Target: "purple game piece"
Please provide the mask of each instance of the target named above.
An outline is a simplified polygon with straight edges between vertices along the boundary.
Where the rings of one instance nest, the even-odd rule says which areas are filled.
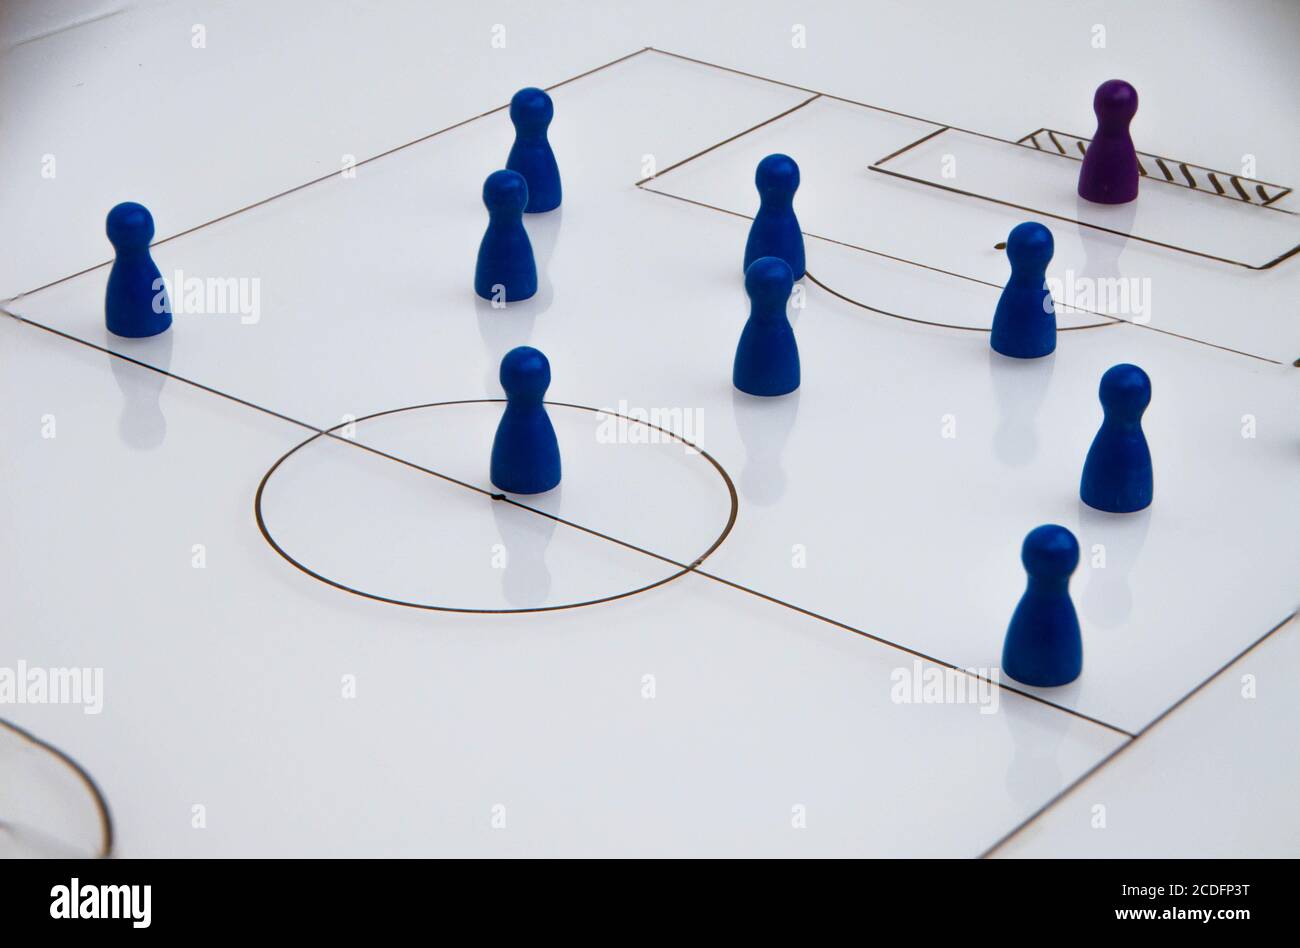
[[[1135,147],[1128,127],[1138,108],[1138,96],[1133,86],[1123,80],[1113,79],[1100,84],[1094,96],[1093,106],[1098,122],[1096,133],[1087,148],[1080,172],[1078,187],[1078,195],[1089,201],[1106,204],[1124,204],[1137,197],[1139,173]]]

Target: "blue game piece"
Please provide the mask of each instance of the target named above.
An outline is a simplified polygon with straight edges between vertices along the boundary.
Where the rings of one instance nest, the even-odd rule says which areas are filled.
[[[1028,577],[1026,589],[1014,612],[1007,629],[1002,658],[1002,670],[1014,679],[1028,685],[1047,687],[1064,685],[1078,677],[1082,669],[1082,642],[1078,618],[1068,591],[1069,580],[1079,560],[1079,544],[1069,529],[1049,523],[1036,528],[1027,535],[1022,546],[1021,558]]]
[[[490,477],[493,484],[502,491],[518,494],[536,494],[551,490],[560,483],[561,465],[558,441],[544,404],[543,397],[551,381],[549,362],[543,353],[532,347],[522,346],[511,350],[503,358],[500,369],[500,381],[507,397],[507,404],[495,435],[491,456]]]
[[[1026,222],[1016,226],[1008,237],[1006,250],[1011,266],[1011,276],[999,299],[992,324],[991,345],[994,350],[1004,355],[1017,358],[1036,358],[1050,354],[1056,347],[1056,322],[1054,304],[1046,284],[1045,273],[1054,251],[1054,240],[1048,228],[1036,222]]]
[[[506,168],[522,175],[528,184],[528,198],[525,213],[538,213],[553,210],[561,205],[561,182],[558,166],[551,146],[547,138],[547,130],[555,112],[549,95],[541,89],[530,87],[518,91],[511,100],[509,114],[516,131],[516,137],[507,159]]]
[[[1153,498],[1153,466],[1150,452],[1141,424],[1141,418],[1151,399],[1151,385],[1149,377],[1139,366],[1119,363],[1105,372],[1099,385],[1099,396],[1104,412],[1103,421],[1086,456],[1081,481],[1080,495],[1085,504],[1100,510],[1118,513],[1134,512],[1149,507]]]
[[[522,214],[528,200],[528,187],[523,177],[515,171],[501,170],[490,174],[483,185],[483,200],[489,212],[489,222],[478,253],[475,277],[475,291],[481,298],[511,302],[527,299],[536,293],[538,285],[536,266],[530,241],[523,225]]]
[[[796,281],[805,275],[805,256],[803,238],[793,207],[793,199],[800,182],[799,168],[793,159],[783,154],[772,154],[761,160],[756,169],[755,182],[760,195],[760,206],[751,226],[744,255],[744,269],[747,273],[754,262],[763,257],[778,257],[788,264]]]
[[[152,216],[144,206],[133,202],[123,202],[110,209],[106,222],[106,233],[115,251],[115,258],[108,278],[105,305],[106,326],[110,332],[122,337],[146,337],[156,335],[168,329],[172,322],[171,306],[160,272],[151,257],[149,247],[155,231]]]
[[[794,282],[790,266],[782,258],[762,257],[752,263],[745,274],[745,289],[751,300],[750,313],[740,338],[733,365],[733,382],[736,388],[751,395],[776,396],[793,392],[800,385],[800,364],[795,336],[786,314],[786,307]]]

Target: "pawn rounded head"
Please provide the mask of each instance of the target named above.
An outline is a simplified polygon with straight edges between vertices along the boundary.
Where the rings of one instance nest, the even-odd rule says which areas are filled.
[[[1135,88],[1125,80],[1112,79],[1100,84],[1095,93],[1093,103],[1094,112],[1099,120],[1127,122],[1132,119],[1138,109],[1138,96]]]
[[[752,302],[759,305],[764,311],[771,312],[784,311],[784,305],[792,291],[794,281],[792,269],[786,261],[776,257],[769,256],[759,258],[753,262],[745,272],[745,289]]]
[[[541,88],[527,87],[520,90],[512,97],[509,110],[511,120],[518,130],[539,131],[545,129],[553,119],[554,109],[551,97]]]
[[[483,187],[483,201],[490,212],[507,211],[515,211],[522,212],[527,203],[528,191],[526,180],[518,172],[507,170],[498,170],[489,175]]]
[[[549,362],[542,352],[532,347],[522,346],[511,350],[504,356],[500,367],[499,380],[508,397],[540,399],[549,386],[551,379]]]
[[[1077,566],[1080,554],[1077,540],[1067,528],[1053,524],[1046,524],[1033,529],[1026,537],[1022,546],[1021,559],[1027,573],[1038,578],[1049,579],[1064,579],[1070,576]]]
[[[136,249],[148,246],[155,233],[154,224],[151,214],[143,205],[133,202],[123,202],[113,207],[107,215],[106,224],[106,233],[113,246],[118,249]]]
[[[1113,366],[1103,374],[1099,387],[1099,398],[1105,412],[1119,411],[1121,414],[1140,415],[1150,403],[1152,393],[1150,379],[1146,372],[1136,365],[1124,363]]]
[[[1049,229],[1041,223],[1033,222],[1026,222],[1018,225],[1010,232],[1007,242],[1006,252],[1013,268],[1030,267],[1046,268],[1054,253],[1054,239]]]
[[[758,164],[755,175],[755,183],[760,194],[774,193],[779,194],[793,194],[800,184],[800,174],[798,166],[794,160],[786,155],[777,153],[766,156]]]

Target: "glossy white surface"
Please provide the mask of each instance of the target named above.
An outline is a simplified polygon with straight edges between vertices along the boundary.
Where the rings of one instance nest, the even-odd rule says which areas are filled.
[[[833,2],[806,5],[794,16],[787,0],[665,0],[629,16],[619,6],[498,0],[491,7],[442,5],[433,13],[425,0],[386,0],[381,11],[340,0],[10,0],[0,8],[0,105],[8,146],[0,154],[0,204],[12,226],[28,236],[0,258],[0,295],[11,295],[104,260],[101,219],[111,205],[129,197],[169,211],[170,234],[340,167],[342,155],[369,156],[500,105],[523,84],[546,85],[649,45],[887,108],[1012,139],[1041,127],[1090,132],[1092,90],[1112,75],[1130,79],[1143,97],[1135,131],[1143,149],[1217,168],[1236,168],[1249,153],[1263,179],[1295,185],[1300,148],[1291,122],[1300,9],[1286,0],[1244,0],[1225,24],[1218,0],[1183,0],[1175,17],[1159,4],[1098,7],[1061,0],[993,11],[965,0]],[[44,156],[56,157],[57,177],[41,177]],[[206,27],[205,47],[194,47],[194,25]],[[492,47],[495,26],[505,26],[505,46]],[[1222,294],[1230,310],[1240,287]],[[795,25],[803,27],[803,46],[793,43]],[[1215,61],[1215,70],[1187,66]]]
[[[807,267],[816,279],[851,299],[896,315],[950,326],[989,329],[1006,271],[1004,255],[993,247],[1007,235],[968,229],[963,239],[979,243],[971,249],[999,259],[1001,272],[971,277],[962,272],[928,269],[889,255],[898,253],[892,241],[861,243],[875,238],[885,222],[872,220],[880,214],[863,191],[863,155],[883,156],[935,131],[937,126],[828,98],[818,98],[774,123],[644,183],[647,191],[683,196],[752,217],[758,206],[753,183],[753,167],[765,155],[778,150],[792,154],[800,164],[802,182],[795,202],[802,229],[813,239],[806,240]],[[1058,325],[1064,327],[1106,324],[1112,321],[1096,314],[1061,311]],[[890,228],[925,228],[925,224],[903,208]],[[725,183],[713,179],[724,168]]]
[[[765,154],[788,153],[801,165],[801,183],[794,205],[804,232],[1001,287],[1010,270],[1004,253],[992,249],[1020,222],[1037,219],[1053,232],[1056,251],[1047,273],[1065,326],[1098,321],[1094,315],[1066,312],[1062,303],[1288,364],[1300,354],[1300,328],[1294,303],[1300,290],[1300,259],[1292,258],[1262,273],[1143,243],[1097,229],[868,170],[869,165],[941,128],[871,108],[823,98],[660,176],[646,187],[735,213],[752,215],[757,205],[751,172]],[[1076,197],[1078,162],[949,130],[884,164],[887,168],[1073,219],[1093,220],[1123,234],[1134,233],[1228,256],[1251,249],[1259,259],[1235,258],[1261,264],[1296,244],[1300,217],[1166,185],[1144,185],[1142,193],[1161,214],[1138,210],[1148,202],[1100,209]],[[813,240],[807,248],[809,271],[835,274],[826,283],[863,303],[904,315],[961,326],[989,327],[994,304],[982,303],[978,284],[971,284],[966,314],[936,319],[937,296],[901,301],[887,262],[868,252],[858,265],[824,266],[828,244]],[[921,269],[915,279],[939,283],[934,273]],[[1004,151],[1011,159],[1003,166],[995,161]]]
[[[73,767],[57,754],[9,727],[0,726],[0,772],[5,775],[0,787],[0,858],[87,858],[102,853],[103,827],[95,797]]]
[[[1300,849],[1300,826],[1287,815],[1300,782],[1300,719],[1293,685],[1300,674],[1300,630],[1294,619],[1187,701],[1185,705],[1113,759],[1096,774],[996,852],[1002,857],[1221,858],[1246,854],[1262,858],[1293,858]]]
[[[498,310],[471,291],[475,253],[487,221],[481,198],[483,178],[504,164],[513,133],[507,114],[496,113],[357,169],[355,179],[338,176],[155,248],[153,256],[165,277],[242,277],[259,288],[257,315],[177,315],[174,341],[113,339],[103,328],[103,298],[108,266],[16,301],[14,311],[137,357],[323,428],[379,411],[436,401],[501,395],[497,374],[500,359],[510,348],[530,341],[558,360],[550,398],[616,409],[630,361],[661,378],[676,371],[656,359],[665,344],[684,349],[702,345],[685,327],[711,317],[710,311],[682,296],[682,254],[692,217],[676,205],[633,188],[649,156],[663,167],[804,98],[789,90],[663,56],[645,54],[556,90],[553,133],[558,161],[567,169],[563,208],[526,221],[542,278],[535,298]],[[643,409],[691,404],[671,391],[659,402],[628,402]],[[538,341],[557,331],[584,339],[547,346]],[[737,301],[727,295],[726,336],[732,335]],[[718,363],[729,366],[728,341]]]
[[[943,326],[988,332],[1002,287],[906,263],[876,254],[871,254],[828,240],[810,237],[806,242],[809,272],[829,290],[881,313]],[[1114,325],[1116,319],[1055,304],[1058,330],[1085,330]],[[991,242],[986,250],[989,255],[1004,256]]]
[[[259,319],[248,325],[237,315],[178,315],[169,339],[111,340],[100,325],[105,267],[17,301],[17,312],[317,426],[425,402],[499,395],[497,364],[508,348],[527,342],[549,354],[554,370],[549,398],[601,408],[672,409],[737,481],[742,506],[731,539],[709,560],[709,572],[963,667],[997,665],[1006,621],[1024,583],[1017,551],[1026,531],[1056,521],[1076,531],[1085,550],[1104,546],[1104,572],[1087,557],[1075,582],[1088,631],[1086,675],[1049,699],[1134,733],[1249,641],[1294,611],[1300,586],[1300,509],[1294,503],[1295,371],[1121,323],[1064,333],[1053,357],[1029,364],[994,356],[984,334],[913,324],[861,309],[808,285],[793,313],[805,380],[795,397],[772,401],[741,396],[730,386],[730,361],[747,308],[738,270],[748,222],[638,190],[628,180],[644,156],[684,156],[800,99],[780,87],[650,52],[557,89],[556,151],[571,183],[561,212],[527,219],[543,276],[538,296],[500,311],[471,293],[472,253],[483,227],[478,180],[509,139],[506,116],[492,115],[362,168],[355,179],[335,178],[155,248],[163,273],[256,277],[262,289]],[[1141,364],[1152,377],[1156,396],[1144,422],[1157,464],[1157,501],[1150,511],[1127,518],[1096,514],[1077,500],[1080,465],[1101,418],[1095,388],[1104,369],[1123,360]],[[567,489],[547,502],[551,512],[679,562],[691,562],[717,535],[716,476],[696,463],[707,488],[655,489],[649,469],[617,475],[627,493]],[[490,421],[441,440],[423,438],[408,417],[391,416],[360,427],[358,441],[481,485]],[[307,530],[290,553],[309,567],[330,543],[310,513],[328,497],[375,493],[322,475],[300,494],[292,519]],[[389,537],[364,515],[322,573],[343,582],[360,573],[352,549]],[[366,580],[392,598],[437,602],[412,591],[434,550],[418,547],[406,578]],[[597,578],[574,561],[581,584],[553,592],[582,599],[626,588],[623,572]],[[905,265],[890,269],[900,299],[931,296],[934,272]],[[494,526],[480,509],[471,545],[491,547]],[[994,289],[960,280],[965,293],[995,303]],[[482,587],[499,588],[498,572],[476,560]],[[668,518],[653,507],[679,495],[686,506]],[[386,517],[401,523],[404,507],[385,496]],[[839,256],[857,251],[817,242],[814,251]],[[619,108],[632,98],[645,104],[646,115]],[[621,449],[619,463],[635,464],[638,454]],[[343,248],[345,265],[323,268]],[[487,602],[479,587],[464,602]]]
[[[527,221],[544,279],[537,299],[497,312],[469,292],[483,176],[504,161],[510,124],[500,112],[155,249],[163,273],[260,279],[260,320],[186,315],[160,340],[114,340],[102,330],[103,268],[19,301],[13,308],[74,334],[316,425],[434,400],[496,397],[499,356],[523,342],[545,349],[556,371],[550,399],[632,411],[666,409],[736,480],[740,519],[705,571],[958,664],[996,665],[1006,618],[1024,582],[1016,555],[1025,530],[1049,519],[1071,526],[1086,552],[1073,586],[1085,631],[1085,676],[1045,699],[1136,732],[1297,604],[1295,370],[1169,337],[1180,333],[1286,364],[1300,354],[1295,265],[1255,274],[1054,223],[1057,274],[1149,279],[1154,299],[1150,328],[1113,325],[1064,333],[1053,359],[1030,366],[990,357],[985,333],[912,325],[838,300],[811,284],[793,313],[806,385],[790,400],[753,400],[730,389],[730,360],[746,308],[738,277],[746,220],[633,188],[633,181],[805,102],[810,93],[649,52],[556,90],[555,142],[567,188],[563,211]],[[7,320],[0,327],[0,390],[8,400],[5,523],[14,536],[1,571],[14,659],[104,667],[111,696],[103,715],[30,704],[11,716],[83,759],[114,805],[122,854],[978,854],[1125,740],[1121,734],[1003,689],[996,715],[961,705],[895,705],[890,673],[912,667],[907,654],[699,576],[602,606],[522,616],[469,616],[401,609],[335,591],[292,568],[261,540],[251,510],[261,474],[311,432]],[[1110,49],[1088,47],[1095,12],[1067,5],[1019,12],[992,31],[974,7],[827,6],[800,12],[811,44],[792,49],[789,5],[619,11],[521,5],[427,16],[413,3],[360,14],[347,4],[151,3],[59,33],[26,19],[0,65],[7,142],[0,197],[18,241],[0,263],[0,295],[26,289],[107,258],[102,213],[124,197],[150,204],[163,237],[207,219],[499,105],[520,85],[557,82],[650,43],[856,99],[1011,138],[1042,125],[1084,131],[1095,82],[1122,74],[1142,89],[1141,147],[1222,168],[1256,153],[1262,179],[1297,183],[1296,141],[1287,124],[1257,118],[1288,112],[1298,11],[1243,5],[1268,31],[1205,29],[1214,9],[1106,11]],[[536,506],[648,549],[650,556],[508,507],[336,441],[304,449],[268,488],[268,517],[302,556],[351,578],[415,597],[450,594],[468,607],[533,608],[658,580],[708,545],[727,509],[716,472],[670,445],[599,441],[578,413],[553,412],[565,445],[566,483]],[[805,170],[798,206],[804,227],[881,253],[809,238],[809,269],[829,286],[878,310],[986,329],[1007,262],[994,248],[1023,213],[864,171],[866,164],[935,126],[822,98],[648,184],[749,215],[754,162],[772,149],[795,153]],[[1110,363],[1133,359],[1151,372],[1156,392],[1147,427],[1157,461],[1157,506],[1133,519],[1102,516],[1077,504],[1078,465],[1099,419],[1095,381]],[[1295,689],[1272,690],[1249,793],[1202,772],[1174,772],[1171,790],[1227,810],[1214,852],[1254,855],[1266,812],[1279,848],[1296,853],[1295,774],[1266,760],[1297,716]],[[417,412],[359,423],[357,441],[484,486],[492,410],[467,408],[427,425]],[[1176,809],[1132,840],[1133,852],[1182,853],[1194,814]],[[1107,786],[1121,815],[1158,805],[1139,775]],[[1032,836],[1034,851],[1072,850],[1079,829],[1068,814]],[[1182,69],[1207,44],[1241,74]],[[1146,753],[1191,701],[1112,763]],[[37,177],[44,153],[58,153],[58,179]],[[498,19],[508,26],[506,50],[486,45]],[[209,26],[208,49],[188,45],[196,22]],[[985,36],[973,81],[969,34]],[[207,806],[208,829],[191,828],[195,804]],[[1062,328],[1097,319],[1061,310]]]
[[[894,669],[912,670],[911,657],[694,575],[643,595],[594,608],[514,616],[434,614],[368,602],[331,589],[287,567],[263,542],[252,523],[252,495],[266,465],[301,436],[293,427],[175,382],[160,387],[142,368],[105,371],[107,357],[6,320],[0,324],[5,443],[23,447],[21,463],[5,460],[5,522],[30,548],[4,547],[9,645],[33,664],[90,664],[104,669],[103,711],[93,717],[66,705],[7,708],[19,722],[73,753],[99,778],[116,815],[120,855],[917,855],[972,855],[1123,741],[1122,736],[1007,692],[990,715],[973,704],[895,704]],[[120,434],[119,413],[152,402],[167,421],[166,435],[146,450]],[[954,800],[944,774],[960,774],[970,791]],[[42,415],[56,416],[57,437],[41,439]],[[205,545],[206,568],[192,567],[195,542]],[[204,807],[205,829],[192,828],[195,805]],[[355,682],[355,698],[342,697],[347,675]],[[340,517],[337,502],[319,516]]]
[[[755,476],[739,478],[742,506],[737,528],[707,568],[826,615],[967,667],[997,665],[1007,618],[1024,585],[1018,550],[1025,534],[1040,523],[1060,523],[1074,531],[1085,553],[1072,585],[1084,624],[1085,672],[1074,684],[1050,692],[1051,699],[1131,731],[1143,726],[1248,642],[1294,611],[1300,591],[1299,509],[1294,505],[1297,377],[1293,371],[1123,325],[1062,335],[1056,354],[1040,362],[1010,361],[991,352],[984,336],[916,326],[850,308],[813,293],[796,326],[805,380],[796,400],[756,405],[731,425],[714,425],[706,446],[726,463],[741,454]],[[1104,370],[1126,360],[1142,366],[1152,378],[1155,396],[1143,422],[1156,464],[1156,497],[1150,510],[1127,517],[1100,513],[1080,503],[1078,489],[1082,462],[1102,417],[1095,390]],[[791,569],[795,544],[806,552],[806,566]]]
[[[890,160],[875,162],[875,167],[931,185],[958,189],[966,194],[1028,208],[1031,215],[1062,218],[1065,225],[1083,223],[1138,239],[1262,268],[1300,245],[1300,215],[1185,188],[1148,177],[1140,179],[1139,199],[1128,205],[1102,205],[1079,199],[1077,188],[1081,163],[1056,154],[948,128]]]
[[[467,404],[404,411],[356,423],[354,440],[426,469],[418,470],[334,439],[318,438],[288,457],[267,481],[262,500],[263,519],[276,544],[301,565],[331,580],[378,597],[426,605],[481,610],[548,608],[617,596],[673,576],[710,550],[729,528],[732,504],[727,482],[702,455],[688,453],[681,442],[647,443],[651,428],[583,410],[554,406],[549,411],[562,449],[563,480],[559,488],[543,495],[517,496],[517,502],[580,524],[596,524],[625,543],[649,549],[674,562],[659,560],[527,510],[494,501],[465,484],[494,493],[486,470],[501,404]],[[434,471],[463,483],[454,484],[425,471]]]

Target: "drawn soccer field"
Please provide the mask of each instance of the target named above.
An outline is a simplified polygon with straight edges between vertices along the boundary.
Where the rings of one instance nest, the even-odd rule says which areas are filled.
[[[115,338],[104,329],[105,263],[5,301],[0,389],[6,398],[11,532],[40,542],[4,550],[15,654],[35,666],[101,666],[115,696],[96,716],[53,705],[21,721],[77,759],[106,799],[120,855],[980,855],[1079,851],[1105,855],[1164,854],[1188,833],[1142,786],[1141,763],[1202,754],[1249,775],[1269,804],[1234,809],[1226,852],[1297,852],[1300,823],[1284,800],[1300,762],[1274,745],[1300,710],[1294,689],[1300,512],[1295,502],[1299,333],[1294,317],[1299,225],[1285,193],[1265,205],[1154,181],[1138,214],[1076,205],[1076,160],[648,48],[554,86],[552,139],[566,188],[561,209],[525,219],[542,281],[537,296],[498,309],[471,290],[484,176],[503,165],[513,132],[504,106],[200,226],[157,219],[153,255],[180,305],[172,330],[148,339]],[[730,364],[747,310],[741,270],[757,160],[775,151],[796,157],[809,272],[791,307],[805,381],[793,396],[761,400],[733,389]],[[1084,632],[1084,674],[1063,688],[1026,687],[997,673],[1008,619],[1025,583],[1019,544],[1040,523],[1068,526],[1084,551],[1072,588]],[[1008,266],[998,243],[1028,218],[1048,224],[1057,244],[1049,278],[1144,281],[1150,312],[1117,312],[1098,299],[1058,298],[1062,334],[1054,356],[1020,362],[990,352],[988,330]],[[1079,470],[1101,418],[1097,380],[1118,362],[1141,364],[1155,389],[1145,426],[1156,468],[1156,503],[1137,515],[1102,514],[1079,501]],[[503,396],[496,374],[504,353],[524,343],[547,353],[554,377],[548,396],[566,468],[560,489],[535,497],[505,496],[488,482],[487,459]],[[59,782],[68,795],[32,845],[104,848],[85,824],[94,802],[54,766],[31,779]],[[184,283],[237,274],[256,282],[255,308],[214,314]],[[1112,829],[1089,837],[1091,786],[1103,786]],[[66,568],[86,587],[70,597],[51,583]],[[195,806],[222,832],[193,833]],[[1232,789],[1192,773],[1215,801]]]

